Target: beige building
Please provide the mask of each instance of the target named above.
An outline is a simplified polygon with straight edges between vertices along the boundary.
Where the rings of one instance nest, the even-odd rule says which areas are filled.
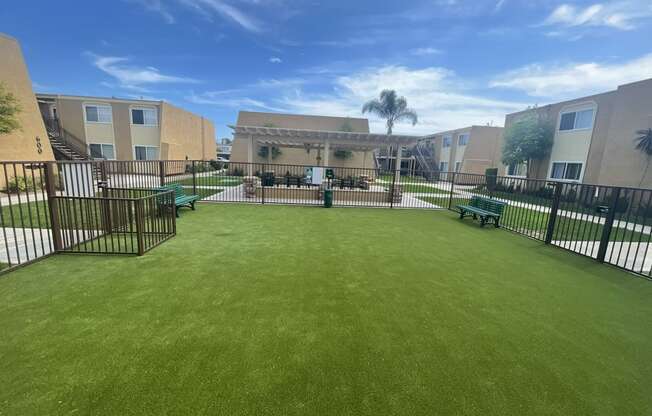
[[[652,188],[652,172],[643,177],[646,166],[649,161],[648,157],[635,149],[634,139],[638,130],[652,128],[652,79],[623,85],[613,91],[539,107],[534,110],[552,120],[555,126],[554,143],[549,157],[544,160],[533,163],[531,170],[535,178],[608,185]],[[509,166],[503,168],[506,175],[515,176],[525,176],[526,170],[524,166]],[[509,128],[525,111],[506,115],[505,128]]]
[[[308,145],[305,141],[292,145],[292,137],[287,137],[284,144],[277,146],[257,139],[253,145],[253,155],[248,155],[250,143],[252,136],[239,132],[243,129],[235,129],[230,161],[236,162],[272,163],[276,164],[373,168],[374,164],[373,148],[365,148],[361,146],[357,149],[343,143],[338,147],[337,143],[331,146],[324,143],[312,143]],[[361,118],[352,118],[285,114],[239,111],[236,127],[254,127],[311,131],[353,133],[369,133],[369,124],[367,119]]]
[[[32,88],[32,83],[19,44],[15,39],[0,33],[0,81],[6,91],[13,94],[17,99],[21,108],[17,118],[20,128],[8,134],[0,134],[0,161],[23,160],[33,161],[44,160],[54,160],[53,154],[42,118],[39,113],[37,103]]]
[[[501,166],[501,147],[503,131],[503,127],[483,126],[471,126],[469,127],[446,131],[427,136],[422,139],[420,143],[428,145],[432,148],[434,165],[442,172],[458,172],[463,173],[484,174],[486,169]]]
[[[215,130],[211,121],[162,101],[133,100],[112,98],[43,94],[36,94],[41,114],[48,129],[56,156],[60,158],[86,158],[116,160],[179,160],[190,159],[207,160],[214,159],[216,154]]]

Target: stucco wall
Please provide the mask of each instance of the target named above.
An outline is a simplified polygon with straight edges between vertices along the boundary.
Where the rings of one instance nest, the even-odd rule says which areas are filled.
[[[270,127],[300,129],[331,131],[343,131],[343,126],[347,126],[351,127],[351,131],[356,132],[369,133],[369,127],[368,120],[363,118],[359,118],[337,117],[270,113],[239,111],[237,124],[241,126],[251,126]]]
[[[82,102],[81,100],[62,97],[58,97],[55,102],[61,127],[68,131],[80,140],[86,142],[86,135]]]
[[[161,157],[165,159],[176,160],[192,159],[205,160],[215,159],[216,151],[216,147],[214,139],[214,127],[212,123],[204,118],[174,106],[167,103],[162,103],[161,108]],[[212,141],[209,139],[212,131]]]
[[[604,148],[604,153],[597,181],[602,184],[637,187],[652,188],[652,169],[648,169],[648,174],[643,177],[646,166],[650,161],[647,156],[636,150],[634,140],[637,130],[652,128],[652,79],[644,81],[621,86],[618,88]]]
[[[502,127],[486,126],[473,126],[470,133],[469,142],[465,149],[461,172],[465,173],[484,174],[487,168],[493,168],[501,166],[501,146],[504,129]]]
[[[5,89],[16,97],[22,109],[16,118],[20,124],[20,128],[8,134],[0,135],[0,160],[54,160],[53,154],[38,105],[32,89],[32,83],[19,44],[15,39],[0,33],[0,80],[4,85]],[[39,154],[36,137],[40,138],[41,150]]]

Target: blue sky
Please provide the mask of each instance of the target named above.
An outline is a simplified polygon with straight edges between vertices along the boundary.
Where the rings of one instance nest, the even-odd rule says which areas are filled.
[[[0,15],[0,31],[20,39],[36,91],[52,93],[162,99],[214,120],[220,138],[232,135],[226,125],[236,120],[238,110],[270,111],[359,117],[362,104],[385,88],[395,88],[421,116],[419,125],[400,124],[394,129],[396,133],[423,134],[474,124],[503,125],[504,114],[535,105],[610,90],[623,83],[652,77],[652,1],[646,0],[582,1],[531,0],[423,0],[392,2],[357,0],[116,0],[99,2],[4,0]],[[383,132],[383,121],[371,118],[372,131]]]

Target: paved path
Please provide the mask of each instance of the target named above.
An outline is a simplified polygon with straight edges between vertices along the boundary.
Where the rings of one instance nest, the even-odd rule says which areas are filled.
[[[607,248],[605,262],[619,266],[640,273],[649,274],[652,269],[652,245],[645,243],[631,242],[609,242]],[[590,257],[597,258],[600,241],[553,241],[552,244]]]
[[[42,256],[51,253],[52,249],[51,236],[50,230],[46,229],[20,228],[16,228],[0,227],[0,262],[8,264],[19,264]]]

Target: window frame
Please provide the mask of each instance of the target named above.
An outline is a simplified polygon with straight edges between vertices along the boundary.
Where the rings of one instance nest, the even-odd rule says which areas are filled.
[[[527,176],[527,164],[525,163],[521,163],[519,164],[515,164],[516,168],[515,170],[517,173],[519,169],[519,166],[523,166],[524,168],[525,173],[521,175],[515,174],[510,174],[509,171],[511,166],[514,166],[514,164],[510,165],[506,165],[505,172],[505,176],[509,177],[518,178],[526,178]]]
[[[442,148],[450,148],[452,145],[452,136],[443,136],[442,141]]]
[[[115,143],[95,142],[89,142],[87,143],[88,149],[88,153],[94,161],[95,160],[117,160],[116,155]],[[93,157],[91,151],[91,145],[96,145],[100,146],[101,154],[102,154],[102,158],[100,159]],[[104,154],[104,146],[111,146],[113,150],[113,158],[106,158]]]
[[[160,148],[159,146],[147,145],[134,145],[133,148],[133,156],[135,161],[143,161],[160,160],[160,156],[159,151],[160,153]],[[137,155],[136,148],[139,147],[145,148],[146,158],[147,159],[137,159]],[[156,154],[157,157],[153,159],[148,159],[147,156],[147,149],[156,149],[157,155]]]
[[[566,132],[570,132],[592,130],[594,126],[595,122],[596,114],[597,107],[594,105],[590,107],[580,107],[577,109],[571,109],[561,110],[559,114],[559,119],[557,125],[557,130],[562,133]],[[589,127],[584,127],[578,128],[577,125],[578,117],[578,113],[586,112],[591,110],[591,123]],[[561,129],[562,122],[563,116],[569,114],[575,114],[573,121],[573,129]]]
[[[442,172],[448,172],[448,163],[450,162],[440,161],[439,168],[440,168],[439,171]],[[445,169],[441,168],[445,165]]]
[[[564,182],[572,182],[574,183],[582,181],[584,172],[585,166],[584,162],[580,161],[570,161],[558,160],[554,160],[550,162],[548,175],[548,179],[550,180]],[[568,170],[568,165],[572,165],[570,164],[576,165],[580,165],[579,175],[577,179],[567,179],[566,177]],[[562,178],[555,178],[552,176],[553,170],[555,164],[564,164],[564,168]]]
[[[460,161],[456,161],[455,163],[454,170],[455,168],[454,172],[459,173],[461,171],[462,163],[464,162]]]
[[[112,108],[111,104],[87,103],[83,103],[83,117],[85,124],[113,124],[113,117]],[[94,121],[88,120],[88,114],[87,110],[89,107],[93,107],[97,108],[98,121]],[[100,121],[100,113],[99,108],[108,108],[110,116],[110,121]]]
[[[156,107],[138,106],[131,106],[129,111],[130,115],[130,125],[149,127],[158,127],[160,123],[158,117],[158,110]],[[143,124],[135,123],[134,124],[133,113],[134,110],[138,110],[143,111]],[[150,124],[146,123],[145,111],[153,111],[155,114],[156,124]]]
[[[468,145],[470,138],[470,134],[468,133],[462,133],[458,135],[458,147],[464,147]],[[465,139],[465,143],[463,145],[461,142],[462,137],[466,138]]]

